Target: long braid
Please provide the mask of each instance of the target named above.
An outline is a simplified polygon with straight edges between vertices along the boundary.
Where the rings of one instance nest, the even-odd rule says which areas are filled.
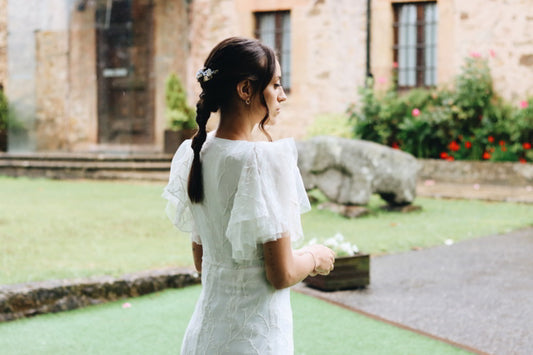
[[[198,71],[196,77],[202,89],[202,93],[196,106],[197,110],[196,121],[198,125],[198,130],[191,143],[194,155],[188,179],[188,195],[192,203],[201,203],[204,198],[204,192],[201,155],[201,151],[207,137],[206,125],[211,113],[231,106],[237,99],[235,89],[238,83],[243,80],[249,80],[252,87],[252,95],[261,95],[261,103],[268,111],[258,126],[271,142],[272,139],[264,127],[269,117],[268,107],[266,104],[263,92],[274,75],[276,67],[275,51],[257,41],[239,37],[231,37],[219,43],[210,53],[204,64],[204,68]]]
[[[200,153],[207,136],[206,125],[211,113],[209,109],[206,109],[205,104],[204,95],[202,94],[197,104],[197,112],[196,121],[198,125],[198,130],[192,140],[191,147],[194,153],[194,156],[188,180],[188,193],[190,200],[194,203],[199,203],[203,201],[204,196],[203,181],[202,166],[200,158]]]

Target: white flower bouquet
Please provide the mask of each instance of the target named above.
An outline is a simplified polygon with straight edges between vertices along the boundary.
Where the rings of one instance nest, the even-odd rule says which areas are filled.
[[[344,240],[344,236],[340,233],[336,233],[334,236],[327,239],[321,243],[327,247],[328,247],[334,251],[337,257],[344,257],[353,256],[360,253],[359,248],[354,244]],[[317,238],[314,238],[309,241],[308,245],[318,244]]]

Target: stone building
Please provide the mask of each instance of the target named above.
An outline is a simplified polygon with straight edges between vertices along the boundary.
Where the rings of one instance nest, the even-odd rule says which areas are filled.
[[[323,114],[342,114],[350,103],[358,100],[357,88],[365,84],[366,75],[373,74],[378,90],[390,86],[394,66],[398,67],[398,84],[407,89],[420,86],[444,86],[452,83],[467,55],[480,55],[488,58],[492,72],[496,91],[507,99],[517,101],[533,94],[533,2],[529,0],[439,0],[435,1],[371,0],[43,0],[0,0],[0,78],[10,103],[10,113],[25,129],[10,133],[9,151],[162,151],[165,123],[164,82],[171,73],[177,73],[188,89],[190,103],[194,104],[199,91],[194,76],[211,48],[220,40],[231,35],[257,37],[278,50],[288,97],[280,124],[272,129],[272,136],[279,138],[289,135],[302,138],[317,116]]]

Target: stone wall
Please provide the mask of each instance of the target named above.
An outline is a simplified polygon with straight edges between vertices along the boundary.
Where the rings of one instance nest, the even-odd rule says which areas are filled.
[[[154,8],[154,48],[153,73],[155,92],[154,96],[155,102],[155,144],[159,147],[163,147],[163,134],[166,127],[167,120],[165,114],[166,107],[165,100],[165,87],[168,76],[172,73],[177,74],[184,83],[191,78],[187,76],[189,66],[190,56],[189,40],[190,10],[191,5],[187,5],[185,1],[165,0],[156,0]]]
[[[254,37],[254,13],[259,12],[289,10],[291,18],[291,90],[288,94],[288,100],[283,104],[282,114],[278,124],[270,129],[272,135],[275,139],[290,136],[301,138],[306,137],[306,128],[312,124],[317,115],[325,113],[344,113],[349,103],[357,99],[357,88],[364,83],[365,70],[366,10],[365,3],[348,0],[325,1],[297,0],[267,0],[259,1],[237,0],[199,0],[193,2],[191,34],[191,65],[189,72],[188,91],[193,92],[191,105],[199,93],[199,87],[193,77],[196,70],[200,68],[212,47],[221,40],[229,36],[236,35]]]
[[[494,0],[490,1],[482,0],[473,0],[467,1],[453,0],[453,19],[450,24],[453,29],[451,32],[453,44],[453,72],[458,73],[463,62],[463,58],[474,53],[478,53],[489,60],[496,92],[510,100],[518,106],[519,100],[524,100],[526,95],[533,96],[533,4],[531,0]]]
[[[460,161],[448,161],[428,159],[418,159],[421,165],[421,169],[418,176],[419,180],[424,180],[429,179],[441,182],[467,184],[491,184],[511,186],[525,186],[533,184],[533,164],[525,164],[509,162]]]
[[[40,151],[45,150],[64,150],[69,148],[66,139],[68,132],[68,123],[65,118],[68,95],[68,35],[67,31],[39,31],[35,33],[36,57],[35,83],[36,87],[36,118],[35,122],[36,144],[36,149]]]
[[[131,297],[136,297],[170,288],[180,288],[200,282],[199,275],[189,270],[181,269],[164,270],[143,272],[127,275],[117,279],[110,277],[97,277],[75,280],[54,280],[24,284],[6,285],[0,285],[0,322],[47,313],[59,312]]]
[[[519,100],[524,100],[526,95],[533,96],[533,6],[530,0],[468,0],[438,0],[437,4],[438,8],[437,57],[437,81],[439,86],[452,86],[455,77],[460,73],[465,57],[479,55],[488,59],[494,81],[494,87],[497,93],[517,105]],[[378,88],[384,89],[390,85],[392,75],[393,47],[392,29],[393,17],[392,3],[405,2],[400,0],[372,0],[372,70],[374,77],[379,79]]]
[[[0,84],[5,87],[7,83],[7,34],[8,36],[7,25],[8,16],[7,9],[7,0],[0,0]]]
[[[213,46],[222,39],[234,35],[254,37],[254,12],[289,10],[291,14],[292,87],[278,125],[271,128],[274,139],[290,136],[305,138],[307,128],[321,114],[343,114],[350,103],[358,101],[358,88],[364,85],[366,60],[366,1],[336,0],[199,0],[191,1],[153,0],[154,20],[153,96],[155,101],[154,148],[162,149],[165,124],[164,81],[172,71],[178,73],[188,88],[190,105],[194,105],[200,91],[194,76]],[[16,1],[0,0],[0,82],[7,82],[6,94],[13,104],[12,112],[27,129],[28,134],[10,139],[10,151],[58,150],[75,151],[107,149],[99,145],[97,133],[98,123],[94,14],[96,1],[88,1],[85,10],[78,11],[75,0],[36,0]],[[515,104],[533,92],[533,64],[533,17],[531,13],[531,0],[470,0],[439,0],[438,55],[438,83],[443,86],[451,84],[458,73],[466,56],[479,53],[489,59],[497,92]],[[392,79],[392,5],[398,0],[372,0],[372,20],[371,69],[381,90],[389,86]],[[6,44],[11,56],[5,53]],[[216,126],[216,118],[210,126]]]
[[[67,71],[68,88],[66,96],[65,113],[63,120],[65,128],[63,140],[68,148],[64,150],[83,151],[90,150],[97,142],[97,131],[98,127],[97,112],[97,75],[96,71],[97,63],[95,46],[96,40],[96,33],[94,25],[94,12],[93,3],[89,2],[85,11],[78,11],[75,7],[71,9],[70,15],[68,53]]]

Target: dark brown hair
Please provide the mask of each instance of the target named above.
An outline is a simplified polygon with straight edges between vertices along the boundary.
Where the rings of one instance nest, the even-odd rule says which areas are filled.
[[[202,166],[200,158],[200,153],[207,136],[206,127],[207,122],[212,112],[223,111],[229,107],[235,98],[237,84],[243,80],[249,80],[252,88],[252,95],[260,95],[260,100],[267,112],[259,124],[261,131],[271,140],[270,136],[263,127],[268,120],[269,114],[263,92],[274,76],[276,63],[275,52],[269,47],[256,40],[238,37],[232,37],[224,40],[214,47],[204,63],[204,70],[210,69],[213,73],[209,80],[198,79],[202,88],[202,92],[196,106],[196,121],[198,125],[198,130],[192,141],[191,146],[194,152],[194,157],[188,179],[188,195],[193,203],[198,203],[203,201],[204,196]]]

